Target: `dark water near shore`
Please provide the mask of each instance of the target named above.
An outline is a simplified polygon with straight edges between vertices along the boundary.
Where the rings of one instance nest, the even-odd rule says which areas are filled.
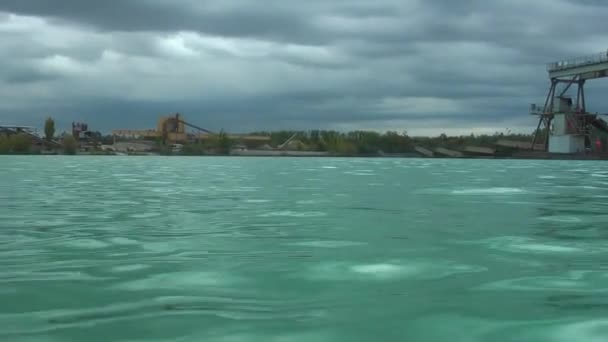
[[[130,157],[0,157],[0,341],[336,341],[607,341],[608,337],[608,165],[604,162],[487,160],[198,158]]]

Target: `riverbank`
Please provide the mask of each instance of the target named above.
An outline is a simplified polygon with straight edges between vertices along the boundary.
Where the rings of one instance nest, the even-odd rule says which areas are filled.
[[[496,155],[492,156],[480,155],[461,155],[457,157],[453,157],[445,155],[436,155],[431,157],[414,153],[386,154],[337,154],[325,152],[281,151],[240,151],[228,154],[207,154],[195,155],[175,153],[165,154],[151,152],[145,153],[118,153],[114,152],[106,153],[100,153],[80,152],[70,156],[76,157],[81,156],[124,157],[152,157],[156,156],[171,157],[224,157],[273,158],[381,158],[404,159],[472,159],[505,160],[509,159],[518,160],[589,160],[593,161],[608,160],[608,155],[604,154],[600,155],[594,154],[556,154],[544,152],[521,151],[508,155]],[[0,154],[0,158],[3,156],[61,156],[67,154],[53,153],[12,153],[10,154]]]

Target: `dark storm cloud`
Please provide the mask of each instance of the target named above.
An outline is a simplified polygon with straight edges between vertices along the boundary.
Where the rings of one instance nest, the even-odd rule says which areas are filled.
[[[537,6],[530,2],[465,0],[403,1],[386,0],[374,2],[357,0],[352,1],[340,0],[283,1],[225,0],[198,1],[192,0],[170,1],[153,0],[93,1],[67,0],[3,0],[0,4],[0,11],[36,16],[88,25],[100,30],[115,31],[151,31],[160,32],[188,30],[233,37],[262,37],[290,42],[325,43],[344,38],[372,38],[392,44],[404,43],[408,40],[437,41],[471,40],[519,42],[523,34],[541,37],[559,33],[565,39],[590,30],[593,20],[602,18],[608,6],[604,2],[587,0],[569,1],[573,6],[594,6],[596,11],[588,11],[585,19],[573,17],[565,24],[563,18],[545,18],[542,12],[535,11],[544,7],[547,13],[562,6],[558,1],[543,1]],[[382,25],[384,20],[399,24],[391,31],[376,31],[365,25],[366,21],[370,24]],[[324,17],[335,19],[337,27],[319,25],[318,19]],[[540,25],[546,28],[544,32],[532,33],[527,30],[532,25]],[[470,19],[479,19],[484,26],[470,26]]]
[[[246,2],[241,5],[235,5],[228,1],[199,2],[195,1],[154,1],[126,0],[119,3],[111,1],[90,1],[68,0],[53,1],[39,0],[24,1],[20,0],[5,0],[0,5],[0,10],[21,14],[46,17],[62,21],[69,21],[92,26],[100,30],[117,31],[158,31],[193,30],[213,34],[233,36],[305,36],[308,27],[305,18],[291,11],[274,6],[270,3]]]
[[[0,95],[7,99],[0,107],[0,120],[34,124],[49,112],[64,116],[58,121],[88,120],[101,129],[153,126],[157,115],[180,110],[194,122],[215,129],[243,130],[254,129],[392,126],[396,122],[404,127],[495,127],[526,122],[529,102],[542,102],[547,86],[545,63],[556,59],[601,51],[608,48],[608,36],[602,32],[608,11],[607,2],[588,0],[499,0],[493,1],[471,0],[384,0],[372,1],[356,0],[262,1],[246,0],[174,1],[152,0],[96,1],[68,0],[0,0]],[[599,108],[605,104],[601,94],[605,87],[599,81],[588,94],[595,98],[588,101]]]

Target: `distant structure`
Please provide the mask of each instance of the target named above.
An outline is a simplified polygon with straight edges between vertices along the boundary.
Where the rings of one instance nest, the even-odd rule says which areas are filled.
[[[542,142],[549,153],[569,154],[584,153],[593,147],[592,140],[592,133],[593,127],[602,132],[608,132],[608,124],[597,115],[587,112],[584,88],[586,81],[608,76],[608,51],[602,53],[547,64],[547,70],[551,83],[550,88],[543,107],[531,104],[531,114],[540,116],[532,145]],[[565,94],[574,84],[577,88],[577,94],[575,100]],[[558,90],[559,85],[563,85],[562,89]]]
[[[112,131],[113,136],[121,138],[132,139],[145,139],[149,140],[154,139],[163,139],[171,143],[182,143],[188,141],[188,136],[186,133],[186,124],[179,113],[173,115],[160,117],[158,120],[156,129],[136,130],[127,130],[121,129]]]
[[[80,139],[82,133],[87,132],[88,132],[88,124],[84,123],[76,122],[72,122],[72,133],[73,137],[77,139],[77,140]]]
[[[219,134],[198,126],[186,121],[180,113],[160,117],[157,122],[156,129],[136,130],[130,130],[120,129],[112,131],[112,135],[117,138],[130,139],[156,140],[161,139],[164,143],[175,144],[181,144],[199,140],[204,140]],[[266,142],[270,140],[270,137],[264,136],[234,135],[229,135],[231,139],[242,141]],[[185,130],[188,126],[195,134],[189,133]]]
[[[47,148],[56,148],[61,146],[57,141],[53,140],[48,140],[38,134],[36,128],[28,126],[16,125],[4,125],[0,124],[0,134],[11,136],[11,135],[22,134],[28,136],[32,141],[35,148],[39,150]]]
[[[183,143],[188,141],[185,126],[186,128],[186,122],[182,120],[182,119],[179,113],[177,113],[173,116],[162,117],[158,120],[157,127],[157,132],[160,132],[160,136],[163,141],[167,141],[173,143]]]
[[[36,128],[30,126],[16,125],[4,125],[0,124],[0,133],[9,135],[23,133],[28,135],[37,136],[37,132]]]

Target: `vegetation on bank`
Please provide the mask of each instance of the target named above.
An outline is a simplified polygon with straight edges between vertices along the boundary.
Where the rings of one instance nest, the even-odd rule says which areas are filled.
[[[245,148],[250,150],[263,149],[275,149],[288,142],[282,149],[286,150],[308,152],[326,152],[339,155],[354,155],[408,154],[415,153],[416,145],[431,149],[442,147],[454,150],[461,150],[468,146],[489,147],[494,147],[499,140],[507,140],[531,142],[534,134],[511,134],[497,133],[490,135],[449,136],[442,134],[436,137],[411,137],[405,132],[401,133],[390,131],[383,133],[372,131],[355,131],[349,132],[327,131],[310,131],[306,132],[286,131],[278,131],[276,132],[254,132],[249,135],[269,137],[269,141],[264,143],[257,141],[233,141],[224,134],[199,142],[184,145],[181,152],[170,152],[170,146],[166,147],[165,154],[196,155],[207,155],[228,154],[231,148]]]
[[[45,138],[47,141],[51,141],[54,137],[55,133],[55,124],[54,120],[50,117],[46,119],[44,129],[45,134]]]
[[[380,153],[389,154],[402,154],[413,153],[416,146],[421,146],[432,149],[440,147],[457,150],[462,149],[467,146],[493,147],[500,139],[520,141],[531,141],[534,134],[506,134],[498,132],[492,135],[448,136],[444,134],[434,137],[411,137],[405,132],[390,131],[383,133],[372,131],[353,131],[349,132],[325,131],[310,131],[306,132],[284,131],[277,132],[257,132],[251,134],[270,136],[270,146],[278,146],[295,134],[292,149],[303,151],[327,152],[345,155],[372,155]]]
[[[64,153],[70,155],[74,155],[76,154],[79,147],[78,148],[78,143],[73,135],[69,134],[68,134],[63,137],[62,142],[63,149]]]
[[[234,140],[230,138],[226,132],[220,131],[219,135],[210,137],[204,140],[184,145],[180,152],[170,152],[170,154],[191,155],[228,155],[232,148],[237,144]]]
[[[45,152],[51,152],[69,154],[73,155],[77,153],[78,149],[78,143],[72,135],[65,135],[62,139],[61,148],[54,151],[51,151],[43,147],[36,144],[35,143],[30,135],[22,133],[9,135],[5,134],[0,134],[0,154],[41,154]]]
[[[290,131],[280,131],[278,132],[257,132],[252,134],[268,136],[270,140],[262,143],[258,141],[236,141],[232,139],[224,132],[201,141],[185,144],[176,150],[175,146],[158,141],[154,150],[163,155],[228,155],[233,148],[243,148],[251,150],[260,149],[274,149],[283,144],[291,137],[296,134],[282,149],[296,151],[325,152],[333,154],[347,155],[411,154],[415,152],[414,148],[418,146],[433,149],[441,147],[454,150],[461,150],[468,146],[493,147],[498,140],[532,141],[533,134],[508,134],[497,133],[493,135],[447,136],[445,134],[435,137],[410,137],[406,133],[390,132],[381,133],[370,131],[355,131],[351,132],[323,131],[296,132]],[[44,146],[35,148],[32,138],[25,134],[16,134],[12,135],[0,134],[0,154],[38,154],[45,150]],[[72,155],[78,153],[79,143],[71,134],[64,134],[61,139],[61,147],[55,148],[54,152]],[[109,154],[99,149],[89,151],[90,154]],[[102,140],[110,141],[112,137],[102,137]],[[53,135],[48,134],[45,138],[49,139]]]
[[[448,136],[444,134],[434,137],[411,137],[405,132],[388,131],[384,133],[363,130],[347,132],[327,130],[295,131],[254,132],[249,135],[267,137],[267,140],[234,140],[224,131],[199,141],[179,146],[167,143],[165,136],[159,138],[153,151],[165,155],[228,155],[234,148],[253,150],[260,149],[267,150],[278,149],[308,152],[325,152],[338,155],[355,155],[409,154],[414,152],[417,146],[433,149],[441,147],[453,150],[461,150],[468,146],[493,147],[500,139],[531,142],[534,134],[511,134],[497,133],[489,135]],[[44,139],[38,139],[25,133],[21,133],[9,135],[0,133],[0,154],[62,153],[70,155],[77,154],[82,142],[70,134],[64,133],[55,141],[55,122],[50,116],[44,122]],[[101,150],[101,145],[112,145],[114,140],[113,136],[103,136],[98,133],[89,137],[86,143],[88,154],[101,155],[113,153]]]
[[[30,154],[31,150],[32,143],[30,138],[24,134],[18,134],[12,135],[0,134],[0,154]]]

